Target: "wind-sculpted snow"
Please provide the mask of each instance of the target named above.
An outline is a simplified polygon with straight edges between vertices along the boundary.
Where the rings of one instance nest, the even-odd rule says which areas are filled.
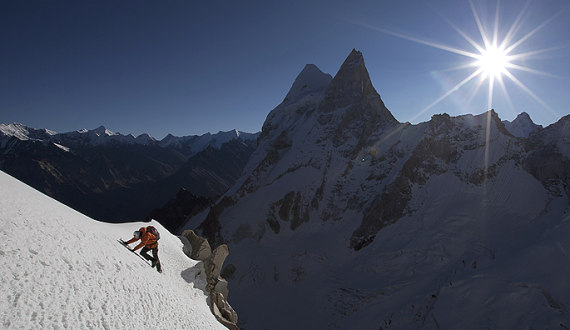
[[[172,235],[156,222],[151,223],[161,232],[159,253],[164,269],[162,275],[117,242],[119,238],[127,239],[144,223],[116,224],[101,223],[86,217],[0,172],[0,237],[2,241],[0,248],[0,260],[3,266],[0,275],[0,287],[4,297],[0,301],[0,329],[67,328],[126,329],[130,328],[163,329],[224,329],[210,312],[204,290],[206,284],[202,265],[184,255],[181,240]]]

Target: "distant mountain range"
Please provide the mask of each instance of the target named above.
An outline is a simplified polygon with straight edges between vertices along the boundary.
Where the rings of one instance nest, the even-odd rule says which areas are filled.
[[[478,115],[450,116],[446,114],[434,115],[430,121],[415,125],[397,122],[372,85],[361,53],[353,49],[333,78],[308,64],[298,76],[284,101],[269,113],[259,138],[259,144],[245,168],[243,175],[210,210],[190,218],[185,227],[196,229],[215,246],[222,243],[228,244],[230,252],[224,274],[231,282],[232,305],[240,315],[240,326],[250,329],[381,329],[570,328],[570,287],[567,279],[570,267],[570,115],[543,129],[523,113],[512,122],[502,122],[493,109]]]
[[[37,129],[18,124],[0,124],[0,169],[65,204],[96,219],[113,222],[124,221],[139,221],[145,219],[153,209],[162,207],[181,190],[194,195],[197,201],[197,209],[207,207],[215,197],[224,193],[240,175],[243,168],[256,146],[257,134],[242,133],[237,130],[197,136],[177,137],[170,135],[159,141],[145,134],[136,137],[112,132],[102,127],[92,130],[81,130],[65,133],[56,133],[47,129]],[[174,232],[182,219],[164,220],[162,224]]]
[[[215,134],[207,133],[203,135],[195,135],[179,137],[169,134],[161,140],[157,140],[147,134],[142,134],[136,137],[132,134],[126,135],[109,131],[103,125],[97,128],[92,130],[83,129],[71,132],[61,133],[57,133],[48,129],[39,129],[33,128],[17,123],[10,124],[0,124],[0,148],[9,150],[10,141],[14,142],[19,141],[34,141],[46,143],[53,143],[61,146],[64,151],[71,149],[117,144],[126,145],[133,145],[154,146],[164,148],[171,148],[176,149],[187,157],[189,157],[209,147],[219,149],[223,144],[236,139],[242,141],[249,141],[257,139],[258,133],[246,133],[235,130],[224,132],[219,132]]]

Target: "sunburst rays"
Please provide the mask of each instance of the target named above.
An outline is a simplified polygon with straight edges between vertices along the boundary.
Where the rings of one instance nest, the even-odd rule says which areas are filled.
[[[530,0],[524,3],[519,13],[503,35],[501,35],[500,8],[501,3],[497,2],[491,27],[486,27],[472,0],[469,3],[473,18],[477,27],[477,36],[473,37],[444,16],[439,14],[473,49],[471,50],[432,41],[360,22],[352,22],[383,33],[466,57],[467,61],[463,64],[443,71],[471,70],[464,78],[422,109],[416,112],[410,120],[413,121],[440,103],[459,89],[470,85],[472,89],[469,94],[471,99],[481,90],[482,85],[487,84],[487,109],[493,108],[493,101],[496,94],[495,90],[497,85],[510,106],[512,103],[506,85],[507,80],[511,82],[545,109],[553,113],[555,112],[549,105],[516,76],[516,71],[529,73],[544,76],[557,77],[555,75],[532,68],[526,64],[527,60],[535,56],[558,49],[560,47],[553,47],[520,52],[515,51],[528,41],[569,7],[568,6],[542,22],[521,36],[519,32],[522,30],[525,15],[529,9]],[[475,84],[467,84],[478,79]]]

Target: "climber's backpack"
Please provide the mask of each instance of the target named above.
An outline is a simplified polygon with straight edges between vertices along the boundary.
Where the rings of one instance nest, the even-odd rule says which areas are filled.
[[[153,226],[147,226],[146,228],[147,232],[148,232],[154,235],[155,236],[157,241],[160,239],[160,235],[157,229]]]

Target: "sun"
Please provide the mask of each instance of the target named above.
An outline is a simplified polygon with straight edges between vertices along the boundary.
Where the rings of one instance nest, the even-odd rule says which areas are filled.
[[[468,61],[464,64],[444,71],[462,70],[467,69],[471,70],[464,79],[460,81],[424,108],[419,111],[410,120],[414,120],[463,87],[472,86],[467,103],[473,98],[485,83],[488,87],[487,109],[493,108],[495,89],[499,87],[508,103],[512,105],[506,86],[507,80],[525,92],[545,109],[553,111],[548,104],[539,97],[528,87],[516,77],[516,71],[523,71],[529,73],[550,76],[552,75],[526,66],[527,60],[543,53],[551,51],[556,48],[538,49],[524,52],[518,51],[519,47],[552,21],[566,9],[560,11],[522,36],[517,36],[523,24],[523,18],[528,10],[528,3],[522,9],[510,27],[499,24],[499,4],[498,0],[494,19],[486,20],[493,22],[492,26],[484,26],[483,21],[476,9],[473,0],[468,0],[478,31],[478,36],[472,37],[443,15],[442,18],[474,48],[472,50],[464,49],[436,42],[430,41],[370,25],[364,26],[372,29],[401,38],[466,57]],[[475,80],[479,78],[475,84],[468,84]]]
[[[500,79],[503,75],[508,73],[507,68],[512,66],[510,62],[510,58],[505,50],[501,47],[495,46],[497,45],[493,45],[481,51],[481,54],[476,57],[476,61],[474,62],[474,66],[476,66],[486,78],[491,78]]]

